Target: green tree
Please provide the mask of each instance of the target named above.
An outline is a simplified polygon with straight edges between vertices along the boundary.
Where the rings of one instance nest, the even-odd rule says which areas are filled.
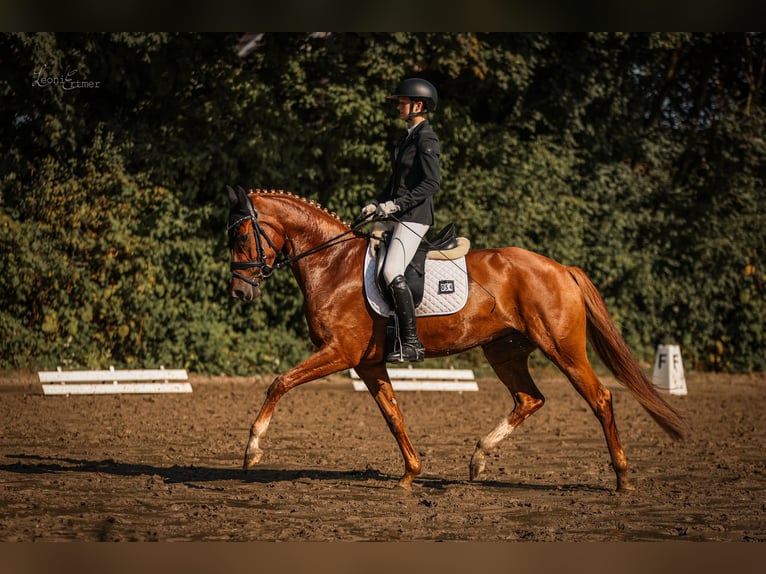
[[[0,36],[0,66],[7,81],[0,86],[0,281],[0,367],[174,363],[202,372],[274,372],[310,353],[299,293],[288,273],[274,275],[257,304],[246,306],[227,300],[228,254],[225,243],[225,184],[284,189],[312,198],[350,221],[388,178],[390,147],[403,128],[386,97],[403,76],[418,74],[438,85],[441,104],[431,120],[443,143],[443,185],[437,197],[437,225],[453,221],[476,247],[517,245],[584,268],[596,282],[638,356],[650,360],[657,343],[676,340],[696,368],[744,371],[763,369],[764,319],[764,85],[766,73],[766,35],[759,33],[595,33],[591,34],[365,33],[268,33],[252,38],[255,48],[241,56],[239,34],[113,34],[7,34]],[[98,88],[64,89],[34,79],[69,75],[79,81],[98,81]]]

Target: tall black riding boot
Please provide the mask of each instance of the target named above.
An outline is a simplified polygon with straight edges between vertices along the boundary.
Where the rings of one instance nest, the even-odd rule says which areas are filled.
[[[406,279],[402,274],[393,279],[389,287],[398,321],[399,329],[399,340],[393,351],[385,358],[389,362],[401,363],[406,362],[419,362],[425,359],[425,349],[418,336],[416,325],[416,318],[413,297]]]

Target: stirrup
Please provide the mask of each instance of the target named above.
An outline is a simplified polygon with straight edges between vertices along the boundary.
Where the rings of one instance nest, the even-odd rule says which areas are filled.
[[[394,363],[415,362],[421,362],[425,360],[425,349],[421,344],[417,346],[412,344],[404,343],[387,355],[386,360],[388,362]]]

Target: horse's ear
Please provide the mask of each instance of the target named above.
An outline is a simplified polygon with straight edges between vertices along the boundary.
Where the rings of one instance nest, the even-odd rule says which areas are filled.
[[[239,203],[239,197],[237,193],[232,187],[227,185],[226,188],[227,193],[231,206],[233,206]]]
[[[239,202],[241,206],[245,207],[249,205],[249,203],[248,194],[246,190],[240,186],[238,186],[237,189],[237,193],[239,198]]]

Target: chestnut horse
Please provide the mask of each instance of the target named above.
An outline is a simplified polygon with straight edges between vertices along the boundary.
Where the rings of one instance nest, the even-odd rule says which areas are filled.
[[[484,471],[487,453],[544,404],[544,398],[529,375],[528,356],[539,348],[561,371],[588,404],[602,426],[619,490],[632,490],[626,457],[616,428],[610,391],[603,386],[588,361],[585,342],[589,339],[602,361],[662,428],[674,439],[682,439],[688,430],[684,421],[654,388],[641,369],[614,324],[597,289],[581,269],[565,266],[538,254],[516,247],[471,250],[466,257],[469,280],[469,297],[464,309],[451,315],[419,317],[416,323],[428,357],[451,355],[480,345],[489,363],[513,397],[514,408],[499,424],[477,443],[468,467],[471,481]],[[404,460],[404,473],[397,486],[410,490],[413,479],[421,472],[421,463],[408,435],[387,371],[384,356],[386,318],[377,315],[367,304],[363,284],[363,261],[369,238],[313,203],[285,192],[250,192],[228,188],[230,201],[229,242],[232,255],[231,297],[249,302],[260,295],[262,282],[277,269],[289,266],[303,294],[310,337],[318,350],[304,361],[276,377],[253,424],[244,457],[244,469],[250,469],[263,459],[260,445],[280,398],[296,386],[354,367],[375,400],[399,446]]]

